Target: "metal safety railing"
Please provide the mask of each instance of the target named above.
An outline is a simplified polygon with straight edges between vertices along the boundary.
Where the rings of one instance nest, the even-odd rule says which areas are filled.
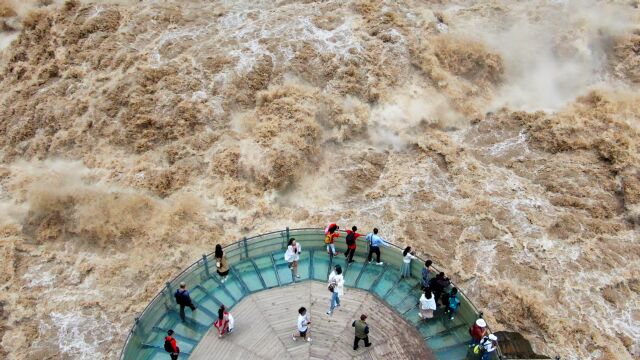
[[[143,338],[136,335],[139,333],[143,334],[154,326],[165,313],[175,308],[172,292],[177,288],[180,282],[197,283],[197,281],[189,281],[189,279],[195,280],[210,277],[209,261],[215,262],[213,253],[206,254],[176,275],[173,279],[165,283],[164,287],[157,293],[139,315],[134,318],[134,324],[128,333],[120,355],[120,359],[137,358],[137,353],[143,351],[144,347]],[[306,228],[290,229],[285,229],[254,236],[248,238],[244,237],[238,241],[223,247],[226,256],[230,264],[238,263],[244,260],[286,249],[288,239],[295,237],[303,246],[303,250],[307,248],[324,248],[324,230],[319,228]],[[460,288],[458,293],[465,303],[469,305],[477,317],[481,313]],[[412,268],[412,273],[419,273],[425,260],[418,256],[421,263],[413,263]],[[396,245],[389,242],[390,247],[401,254],[403,249]],[[500,358],[501,354],[499,346],[496,352]],[[433,270],[439,271],[434,265]],[[401,261],[397,263],[398,267]]]

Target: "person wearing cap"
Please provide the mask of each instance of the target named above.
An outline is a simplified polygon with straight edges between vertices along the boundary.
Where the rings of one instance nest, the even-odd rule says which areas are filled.
[[[192,311],[192,312],[196,310],[196,308],[191,299],[189,292],[186,288],[186,284],[183,282],[180,283],[180,289],[176,290],[175,297],[176,301],[180,307],[180,317],[182,321],[185,321],[185,307],[189,307]]]
[[[180,352],[176,339],[172,336],[175,332],[171,329],[169,329],[167,333],[169,335],[165,337],[165,341],[164,345],[165,351],[169,353],[170,355],[171,360],[177,360]]]
[[[487,360],[491,357],[491,353],[495,351],[497,347],[497,337],[493,334],[489,334],[488,336],[484,336],[481,340],[479,345],[481,349],[480,353],[482,354],[481,359],[482,360]]]
[[[471,346],[479,344],[482,338],[487,335],[488,330],[487,329],[487,325],[484,319],[480,318],[469,328],[469,333],[471,337]]]
[[[355,337],[354,341],[353,350],[358,350],[360,340],[364,340],[365,346],[366,347],[373,345],[369,341],[368,336],[369,332],[369,328],[366,322],[367,317],[364,313],[360,316],[360,320],[353,321],[352,325],[355,329]]]

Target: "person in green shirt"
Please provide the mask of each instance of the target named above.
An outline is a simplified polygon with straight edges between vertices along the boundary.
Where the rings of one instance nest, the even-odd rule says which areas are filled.
[[[355,329],[355,336],[353,349],[357,351],[360,340],[364,340],[365,346],[366,347],[373,345],[369,341],[368,336],[369,332],[369,328],[366,322],[367,317],[365,314],[361,314],[360,320],[353,321],[352,325]]]

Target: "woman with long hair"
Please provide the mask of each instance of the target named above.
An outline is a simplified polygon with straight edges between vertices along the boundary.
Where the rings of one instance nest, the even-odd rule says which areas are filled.
[[[328,284],[328,288],[331,293],[331,298],[330,307],[326,314],[332,315],[333,311],[336,307],[340,307],[340,298],[343,294],[344,284],[344,278],[342,274],[342,269],[340,265],[335,265],[334,270],[329,276]]]
[[[400,273],[401,278],[409,278],[410,276],[411,260],[416,259],[415,253],[411,251],[411,247],[407,246],[403,252],[403,262],[401,266]]]
[[[335,244],[335,238],[340,236],[339,230],[339,226],[334,223],[330,223],[325,229],[325,242],[327,249],[330,258],[340,253],[336,251]]]
[[[435,298],[430,289],[426,288],[420,298],[420,308],[419,317],[423,320],[431,319],[434,315],[434,311],[436,310],[436,303]]]
[[[284,257],[288,264],[288,266],[292,273],[293,280],[299,279],[300,277],[297,272],[298,264],[301,252],[301,245],[296,242],[295,238],[290,238],[288,244]]]
[[[217,243],[214,254],[216,262],[216,270],[218,274],[221,278],[221,282],[224,283],[226,280],[229,273],[229,265],[221,245]]]
[[[218,331],[220,338],[224,335],[233,331],[233,325],[234,321],[232,315],[227,311],[225,306],[221,305],[218,311],[218,319],[214,322],[214,326]]]

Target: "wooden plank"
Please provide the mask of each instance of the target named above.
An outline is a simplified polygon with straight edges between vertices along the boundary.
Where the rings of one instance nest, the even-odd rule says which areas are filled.
[[[236,330],[220,340],[215,329],[208,332],[193,352],[190,359],[200,360],[216,358],[221,359],[255,360],[268,359],[368,359],[405,359],[409,358],[434,359],[432,353],[427,349],[424,341],[418,332],[392,310],[379,301],[376,297],[362,290],[348,288],[341,300],[341,307],[337,308],[331,316],[327,315],[331,295],[324,282],[306,281],[259,292],[246,298],[235,306],[232,313],[236,321]],[[365,349],[363,341],[357,351],[352,350],[354,331],[351,323],[363,313],[367,314],[371,330],[370,339],[374,346]],[[291,335],[296,331],[297,309],[304,305],[310,313],[311,326],[309,331],[312,343],[305,342],[301,339],[293,341]]]

